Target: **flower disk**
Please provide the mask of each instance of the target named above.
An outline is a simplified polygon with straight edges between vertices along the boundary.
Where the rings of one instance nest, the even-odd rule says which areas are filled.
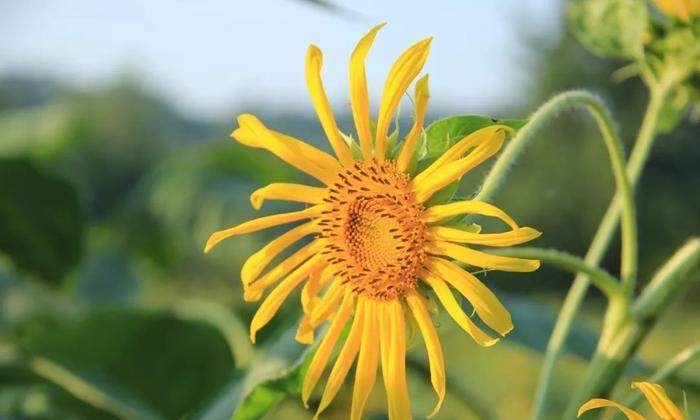
[[[417,274],[426,256],[423,247],[426,226],[421,219],[423,208],[416,200],[407,175],[397,170],[393,161],[355,161],[355,165],[342,169],[324,201],[330,205],[320,218],[321,236],[326,239],[325,249],[321,253],[328,256],[328,262],[334,267],[334,274],[356,294],[376,300],[390,300],[402,297],[417,286]]]

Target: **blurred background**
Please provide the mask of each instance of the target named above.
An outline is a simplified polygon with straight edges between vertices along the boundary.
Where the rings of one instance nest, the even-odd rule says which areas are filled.
[[[624,63],[599,59],[582,48],[567,32],[563,2],[553,0],[445,1],[338,2],[341,6],[301,0],[183,1],[0,0],[0,418],[42,419],[187,418],[225,419],[258,380],[269,379],[261,398],[276,405],[266,418],[309,418],[288,375],[276,378],[302,354],[289,332],[298,317],[298,305],[287,304],[253,347],[247,339],[247,325],[258,304],[244,303],[238,274],[243,260],[280,231],[276,230],[231,239],[206,256],[201,252],[209,233],[255,217],[247,196],[264,183],[298,180],[303,176],[264,152],[242,147],[228,138],[239,112],[255,113],[270,127],[327,148],[304,86],[304,53],[309,43],[316,43],[325,53],[324,80],[341,129],[353,129],[347,90],[347,61],[356,41],[374,24],[388,20],[368,58],[367,70],[374,111],[390,64],[407,46],[427,36],[435,37],[426,70],[432,77],[428,120],[455,114],[483,114],[501,118],[524,118],[553,93],[572,88],[588,88],[603,96],[617,118],[629,150],[648,96],[636,78],[618,84],[609,76]],[[438,419],[523,418],[529,411],[543,351],[559,306],[572,280],[570,275],[545,267],[532,275],[493,273],[484,278],[513,313],[516,329],[500,346],[482,350],[442,313],[437,323],[445,349],[450,391]],[[614,190],[605,150],[588,115],[566,112],[548,127],[519,161],[494,202],[521,223],[545,232],[535,244],[583,255]],[[640,276],[643,282],[689,237],[700,234],[700,137],[698,127],[686,122],[658,140],[637,193],[640,233]],[[654,330],[626,375],[626,380],[641,378],[686,346],[700,341],[700,284],[696,281]],[[580,378],[594,345],[605,301],[592,291],[556,375],[554,419]],[[422,345],[418,339],[409,356],[411,394],[417,419],[426,416],[433,404]],[[672,379],[668,391],[677,402],[686,396],[692,412],[700,413],[700,366],[697,362]],[[351,386],[347,384],[324,418],[346,418],[349,408]],[[383,390],[378,385],[368,405],[367,418],[386,419]],[[473,195],[486,167],[463,178],[460,195]],[[614,241],[605,268],[617,274],[619,255]],[[268,203],[261,214],[293,208],[287,204]],[[407,102],[400,117],[407,128],[414,112]]]

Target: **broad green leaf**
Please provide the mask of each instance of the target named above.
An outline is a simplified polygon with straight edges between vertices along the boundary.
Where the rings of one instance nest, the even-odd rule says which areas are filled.
[[[167,312],[132,312],[121,309],[97,310],[73,320],[54,320],[36,321],[28,325],[22,334],[21,347],[34,372],[59,386],[83,401],[121,417],[124,407],[145,417],[170,419],[181,418],[204,404],[235,375],[233,356],[226,340],[214,327],[201,322],[185,321]],[[115,404],[122,408],[115,410]]]
[[[33,273],[50,282],[57,283],[80,259],[82,253],[83,231],[83,214],[77,193],[71,184],[60,178],[43,170],[26,158],[0,158],[0,238],[0,254],[5,254],[19,269]]]
[[[567,11],[570,28],[582,44],[595,54],[606,57],[623,58],[632,58],[641,56],[643,49],[643,36],[647,28],[649,19],[646,2],[642,0],[574,0],[569,2]]]

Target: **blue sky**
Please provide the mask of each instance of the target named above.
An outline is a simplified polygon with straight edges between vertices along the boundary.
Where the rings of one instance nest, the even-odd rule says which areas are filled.
[[[118,0],[0,0],[0,75],[17,72],[54,76],[65,82],[79,86],[99,84],[124,74],[135,75],[154,91],[171,100],[183,111],[202,116],[220,116],[249,102],[265,104],[270,107],[309,106],[304,80],[304,54],[309,43],[316,43],[325,52],[324,79],[334,108],[349,107],[347,92],[347,62],[355,43],[373,24],[385,21],[389,23],[381,32],[369,57],[367,69],[372,96],[376,104],[386,74],[394,59],[413,42],[428,36],[434,36],[432,52],[425,70],[430,73],[432,103],[465,112],[483,112],[516,101],[530,78],[527,48],[533,38],[556,39],[561,31],[561,3],[555,0],[427,0],[379,1],[365,0],[337,2],[362,13],[362,17],[351,19],[330,13],[297,0]]]

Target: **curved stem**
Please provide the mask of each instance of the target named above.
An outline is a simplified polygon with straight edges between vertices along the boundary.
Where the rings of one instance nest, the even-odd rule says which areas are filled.
[[[626,170],[622,144],[614,128],[613,120],[599,98],[590,92],[579,90],[572,90],[557,95],[548,101],[533,113],[528,122],[518,133],[505,149],[483,182],[481,190],[474,199],[479,200],[486,200],[498,189],[510,167],[526,145],[543,126],[564,109],[575,107],[580,107],[589,111],[594,118],[601,132],[609,157],[617,189],[617,196],[621,197],[623,205],[622,225],[622,251],[621,274],[622,281],[627,290],[633,290],[636,275],[637,259],[637,238],[635,212],[631,186]]]
[[[612,300],[622,298],[625,296],[624,292],[616,278],[611,275],[604,270],[587,264],[580,258],[562,251],[532,247],[519,247],[491,251],[492,253],[511,257],[521,258],[538,259],[544,262],[575,274],[580,272],[588,275],[596,286],[607,296]]]
[[[543,361],[543,365],[536,392],[533,410],[533,419],[542,418],[556,362],[561,353],[577,312],[587,291],[589,284],[588,275],[580,273],[576,277],[565,299],[550,338]],[[636,140],[627,165],[627,172],[632,188],[637,182],[650,152],[653,142],[656,126],[663,101],[674,83],[668,82],[655,84]],[[584,259],[587,264],[594,265],[599,264],[608,246],[618,224],[622,206],[622,197],[618,191],[607,209]]]
[[[542,127],[549,120],[563,109],[570,107],[582,107],[592,113],[601,131],[610,159],[617,187],[614,203],[614,209],[609,209],[598,233],[596,250],[587,254],[585,262],[591,267],[598,264],[617,224],[620,212],[624,209],[623,222],[621,275],[625,289],[631,292],[636,275],[637,258],[636,227],[631,182],[627,177],[630,172],[628,167],[625,172],[622,145],[615,131],[607,111],[596,96],[584,91],[569,91],[556,96],[540,107],[505,149],[484,181],[476,199],[486,200],[496,192],[510,167],[527,144]],[[579,274],[572,287],[558,319],[549,342],[533,408],[533,419],[542,417],[555,362],[562,349],[574,316],[587,289],[589,281],[587,274]],[[657,117],[644,131],[644,137],[652,137]],[[653,110],[647,113],[657,116],[659,110],[656,104]],[[640,151],[637,151],[638,167],[646,159],[640,159]],[[648,154],[648,147],[645,147],[644,155]]]

